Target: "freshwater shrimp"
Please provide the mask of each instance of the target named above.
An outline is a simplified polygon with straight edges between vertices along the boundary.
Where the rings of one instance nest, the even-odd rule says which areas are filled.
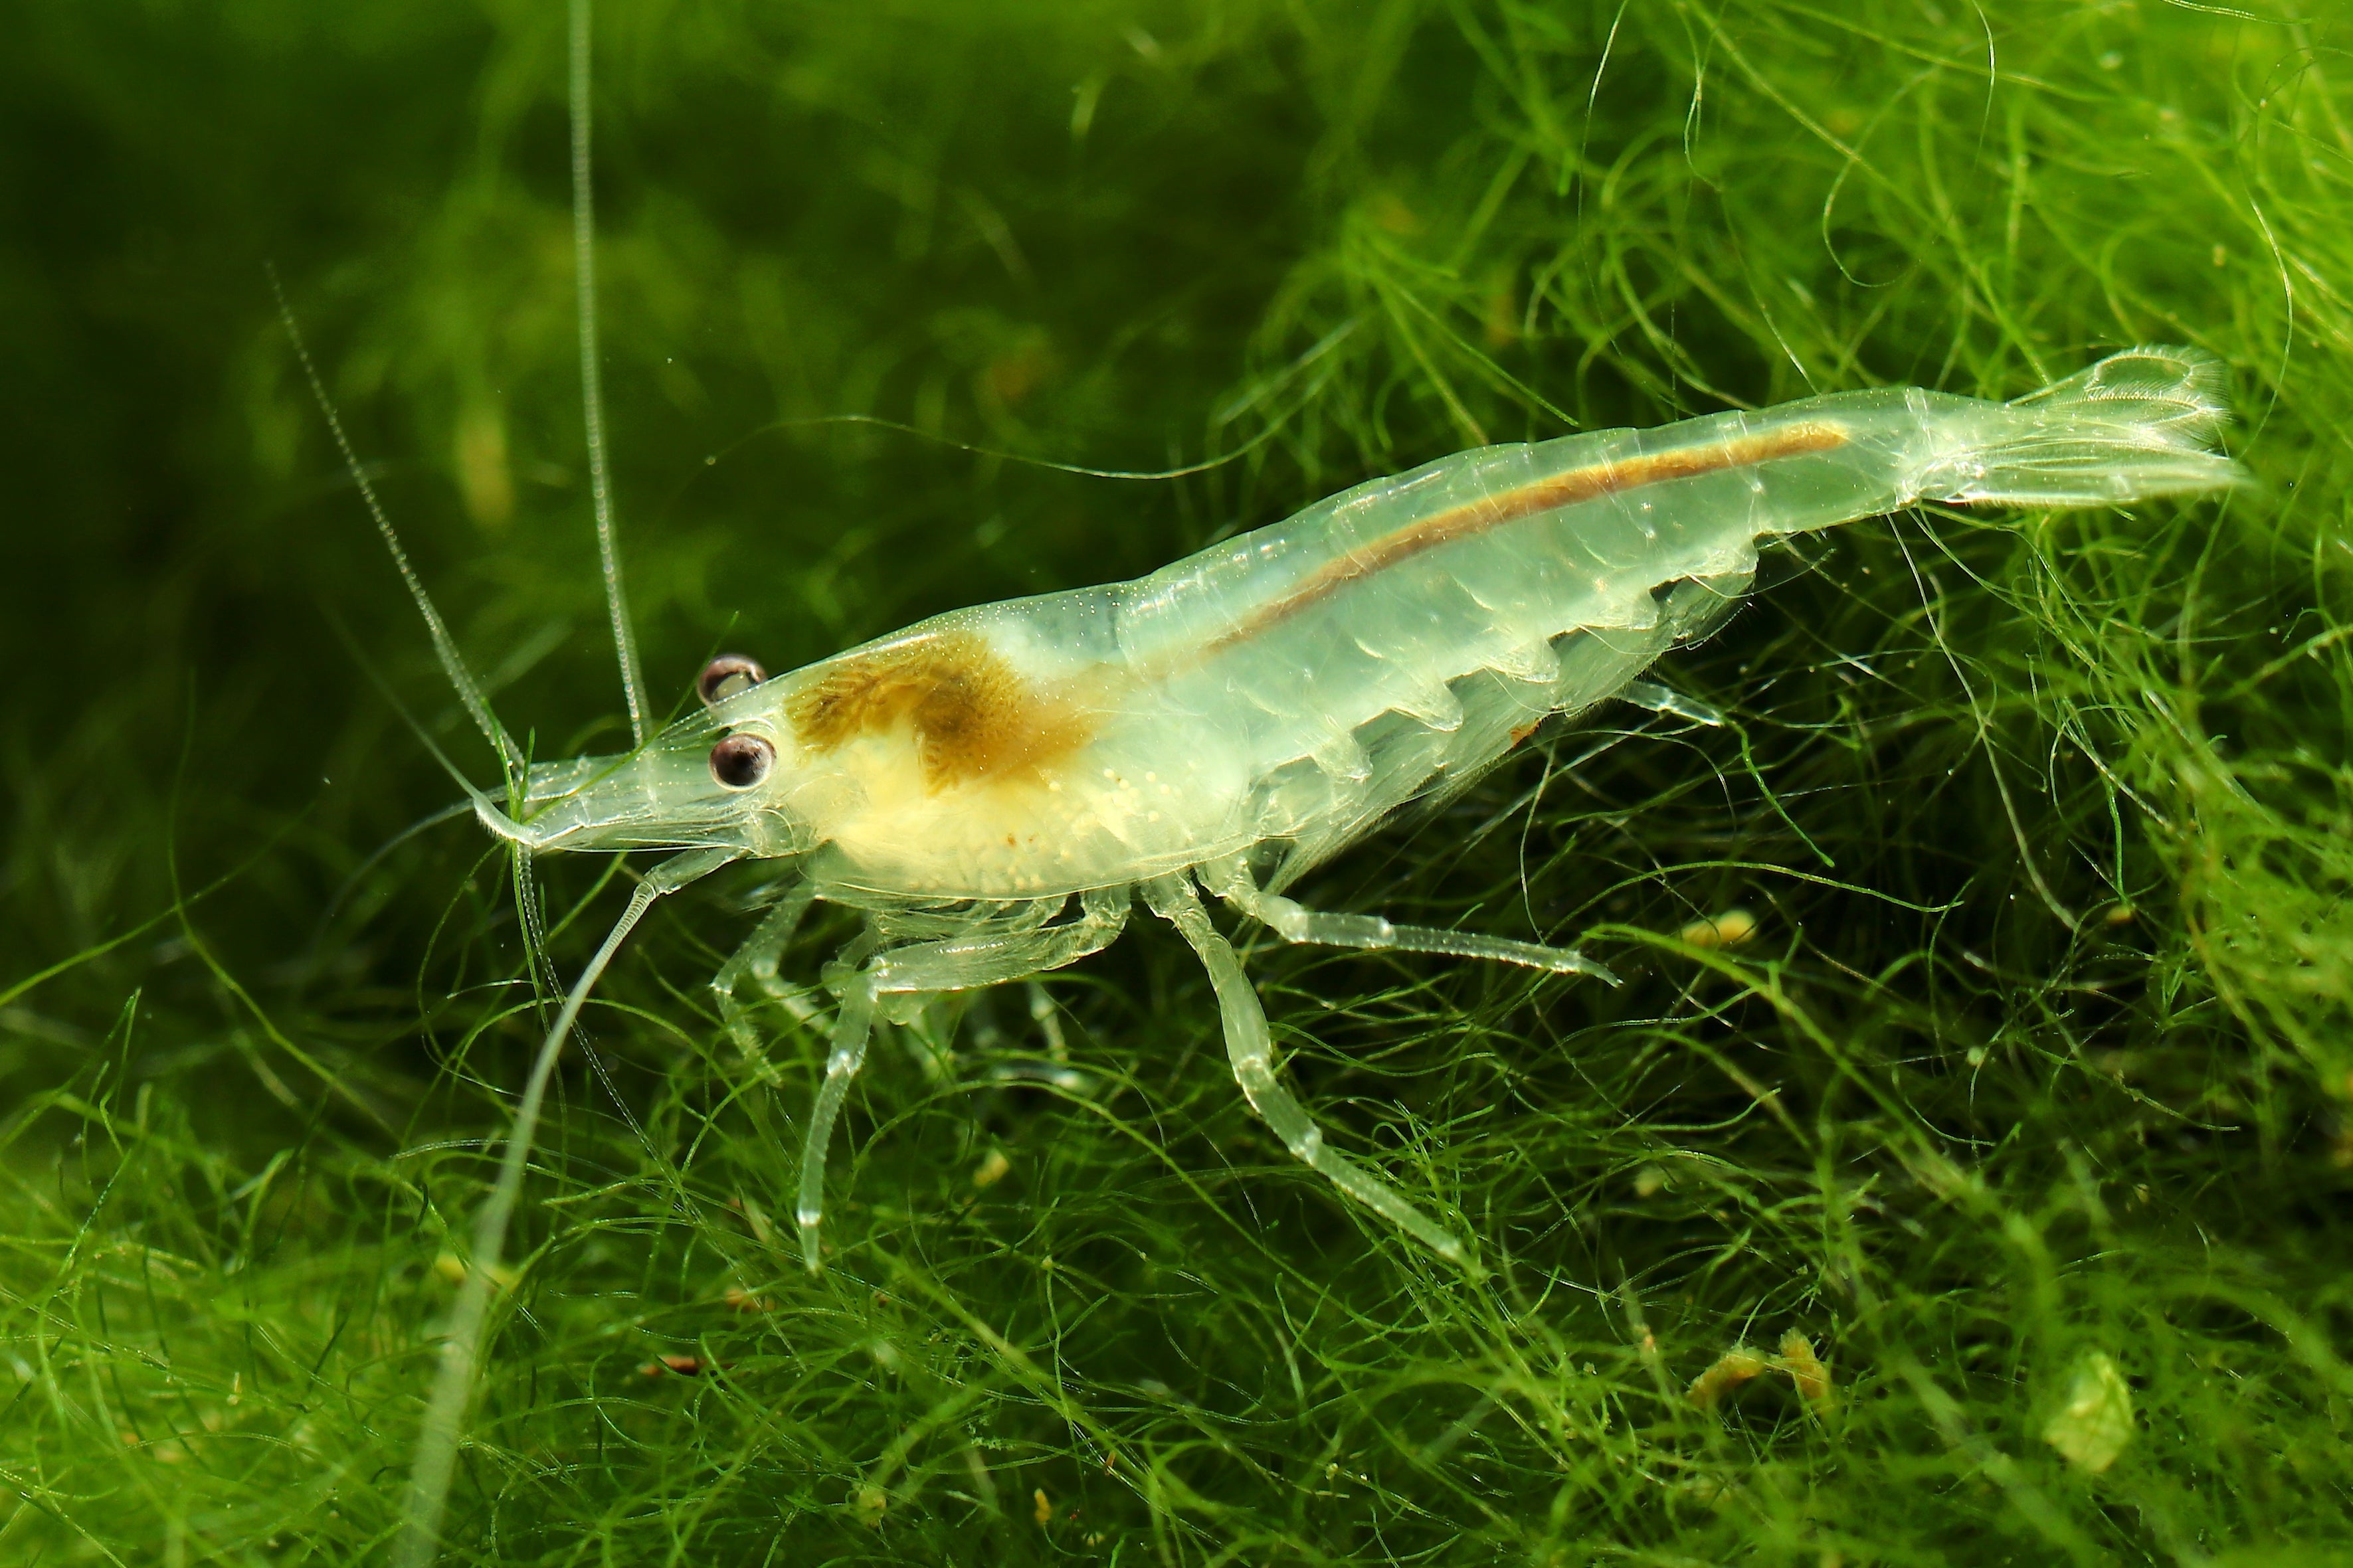
[[[1474,778],[1542,721],[1616,697],[1663,707],[1678,700],[1638,679],[1664,650],[1710,629],[1751,581],[1760,542],[1931,501],[2057,507],[2114,504],[2230,485],[2240,471],[2210,446],[2223,416],[2218,363],[2189,350],[2144,346],[2007,405],[1911,388],[1835,394],[1753,412],[1466,451],[1356,488],[1134,581],[958,609],[773,679],[746,658],[723,656],[701,673],[702,709],[628,753],[533,767],[520,813],[476,796],[480,820],[524,851],[665,851],[568,1003],[558,1036],[612,949],[653,900],[737,858],[787,860],[792,887],[712,983],[727,1005],[747,979],[783,995],[778,956],[813,900],[858,908],[867,929],[840,956],[824,1077],[807,1125],[796,1215],[807,1265],[818,1268],[828,1138],[878,1016],[904,1022],[928,996],[1025,978],[1076,962],[1118,936],[1136,895],[1192,946],[1212,980],[1239,1087],[1292,1153],[1445,1259],[1470,1262],[1464,1241],[1325,1139],[1278,1076],[1263,1011],[1232,949],[1203,911],[1204,890],[1288,941],[1496,960],[1616,982],[1577,950],[1305,909],[1283,889],[1405,805]]]
[[[634,742],[627,752],[533,765],[496,717],[405,553],[287,313],[300,363],[464,708],[502,761],[504,801],[459,777],[481,824],[524,857],[554,852],[660,853],[559,1007],[533,1066],[473,1244],[418,1445],[395,1562],[430,1563],[501,1257],[552,1068],[604,969],[654,901],[739,860],[781,862],[781,895],[712,984],[727,1026],[755,1060],[765,1058],[740,991],[749,983],[829,1037],[807,1129],[794,1212],[806,1265],[820,1269],[828,1139],[878,1019],[906,1022],[933,996],[1034,977],[1096,952],[1119,936],[1138,898],[1192,947],[1212,982],[1232,1072],[1247,1101],[1296,1158],[1444,1260],[1479,1271],[1466,1241],[1363,1164],[1336,1150],[1280,1078],[1261,1000],[1200,897],[1206,891],[1290,942],[1493,960],[1617,984],[1607,967],[1575,949],[1305,908],[1285,890],[1407,805],[1462,788],[1552,717],[1574,718],[1609,698],[1702,716],[1643,674],[1668,649],[1710,631],[1750,586],[1761,543],[1930,502],[2068,509],[2219,489],[2243,478],[2215,443],[2226,416],[2221,363],[2189,348],[2134,347],[2008,404],[1911,388],[1831,394],[1762,410],[1463,451],[1356,488],[1134,580],[955,610],[775,679],[741,655],[714,659],[696,680],[702,709],[652,735],[613,542],[597,388],[587,150],[587,6],[573,0],[571,46],[575,239],[583,374],[600,557]],[[825,972],[832,1016],[779,977],[781,956],[813,901],[858,909],[865,929]]]
[[[495,1266],[549,1068],[613,952],[656,900],[740,859],[783,861],[790,885],[712,984],[739,1038],[750,1030],[735,993],[747,982],[789,1000],[830,1034],[823,1077],[807,1128],[795,1215],[807,1266],[818,1269],[828,1138],[878,1017],[904,1022],[934,995],[1025,979],[1079,961],[1118,937],[1135,900],[1174,926],[1208,970],[1239,1088],[1292,1154],[1442,1258],[1477,1270],[1464,1240],[1325,1138],[1279,1076],[1263,1008],[1233,949],[1205,912],[1204,890],[1290,942],[1495,960],[1617,984],[1605,966],[1574,949],[1306,909],[1284,889],[1407,804],[1459,787],[1498,761],[1541,721],[1617,698],[1672,710],[1681,700],[1640,678],[1663,652],[1712,628],[1750,584],[1761,542],[1931,502],[2061,508],[2111,505],[2229,487],[2242,472],[2213,445],[2225,416],[2220,363],[2194,350],[2140,346],[2008,404],[1911,388],[1834,394],[1748,412],[1464,451],[1358,487],[1134,580],[955,610],[774,679],[740,655],[712,660],[697,680],[703,708],[625,752],[521,768],[506,805],[469,786],[477,817],[521,852],[663,853],[563,1002],[519,1107],[500,1183],[478,1224],[472,1283]],[[778,976],[781,952],[817,900],[861,910],[866,927],[827,972],[838,1002],[829,1020]],[[452,680],[494,747],[514,753],[403,557],[401,563]]]

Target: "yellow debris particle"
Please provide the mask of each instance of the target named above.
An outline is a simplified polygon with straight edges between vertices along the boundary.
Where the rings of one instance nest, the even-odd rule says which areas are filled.
[[[888,1508],[888,1497],[881,1487],[869,1483],[859,1488],[852,1500],[852,1507],[860,1521],[870,1529],[879,1529]]]
[[[1483,338],[1490,348],[1504,349],[1519,340],[1521,326],[1520,314],[1511,276],[1502,272],[1496,278],[1484,300],[1482,313]]]
[[[1384,192],[1374,197],[1369,205],[1369,215],[1376,225],[1388,233],[1398,236],[1409,236],[1420,232],[1422,226],[1420,218],[1402,199],[1393,193]]]
[[[662,1353],[654,1360],[642,1364],[638,1369],[640,1375],[654,1379],[669,1373],[682,1376],[699,1376],[706,1371],[715,1369],[715,1364],[695,1355],[680,1353]]]
[[[453,1254],[444,1253],[438,1256],[433,1266],[435,1273],[450,1285],[461,1285],[466,1280],[468,1270],[465,1261]],[[490,1277],[501,1290],[512,1289],[520,1278],[519,1270],[501,1265],[490,1269]]]
[[[1729,1393],[1768,1369],[1772,1363],[1766,1358],[1744,1347],[1736,1347],[1724,1353],[1692,1383],[1686,1392],[1686,1399],[1695,1409],[1712,1409]]]
[[[1799,1394],[1818,1414],[1828,1415],[1834,1405],[1834,1392],[1831,1371],[1817,1356],[1809,1340],[1793,1330],[1784,1335],[1777,1365],[1791,1376]]]
[[[1835,1399],[1831,1374],[1804,1336],[1793,1331],[1782,1337],[1779,1354],[1770,1358],[1742,1345],[1725,1352],[1688,1386],[1685,1398],[1695,1409],[1711,1410],[1733,1391],[1767,1371],[1788,1373],[1800,1397],[1818,1414],[1828,1415]]]
[[[993,1149],[975,1170],[971,1179],[975,1189],[986,1189],[1002,1179],[1011,1170],[1011,1163],[1003,1151]]]
[[[1669,1185],[1664,1171],[1657,1164],[1646,1164],[1634,1173],[1633,1184],[1637,1198],[1648,1199]]]
[[[2130,1390],[2116,1363],[2104,1352],[2093,1350],[2078,1360],[2065,1402],[2043,1427],[2042,1438],[2073,1464],[2095,1475],[2110,1468],[2131,1439],[2135,1426]]]
[[[993,360],[981,374],[981,383],[987,393],[1006,408],[1018,405],[1050,377],[1056,366],[1051,350],[1041,342],[1029,342],[1012,348]]]
[[[1033,1518],[1039,1526],[1050,1524],[1052,1518],[1052,1506],[1046,1491],[1042,1488],[1033,1490],[1034,1508]]]
[[[1712,918],[1691,922],[1681,929],[1680,937],[1686,944],[1704,949],[1738,947],[1749,942],[1757,933],[1758,923],[1755,916],[1745,909],[1734,908]]]

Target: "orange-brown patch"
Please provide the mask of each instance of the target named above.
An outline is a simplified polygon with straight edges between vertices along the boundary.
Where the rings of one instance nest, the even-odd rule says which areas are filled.
[[[1744,1347],[1737,1347],[1725,1352],[1694,1379],[1686,1391],[1686,1401],[1697,1409],[1712,1409],[1729,1393],[1768,1369],[1772,1363]]]
[[[1828,1414],[1836,1402],[1831,1371],[1818,1357],[1809,1340],[1793,1330],[1785,1335],[1777,1364],[1791,1376],[1800,1394],[1816,1411]]]
[[[1068,702],[1037,691],[975,632],[953,630],[836,663],[789,701],[786,715],[803,745],[819,753],[828,752],[856,737],[909,729],[926,784],[934,789],[994,778],[1020,769],[1039,767],[1067,754],[1089,738],[1091,726]]]
[[[666,1373],[684,1376],[698,1376],[709,1370],[717,1370],[720,1363],[710,1363],[698,1356],[665,1352],[653,1361],[644,1363],[638,1369],[641,1376],[660,1377]]]
[[[1835,424],[1809,422],[1771,432],[1588,465],[1420,519],[1308,574],[1291,592],[1269,604],[1212,646],[1212,649],[1244,641],[1344,587],[1417,554],[1521,520],[1608,495],[1772,460],[1835,449],[1848,442],[1847,431]]]

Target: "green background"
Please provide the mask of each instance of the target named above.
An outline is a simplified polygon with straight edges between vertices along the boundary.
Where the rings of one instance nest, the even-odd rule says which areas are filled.
[[[821,1047],[774,1011],[773,1085],[726,1040],[703,983],[751,921],[754,873],[668,900],[618,962],[558,1083],[450,1510],[451,1563],[2322,1563],[2350,1550],[2352,1045],[2344,432],[2353,416],[2353,36],[2321,5],[1946,4],[607,4],[596,20],[600,307],[623,549],[658,707],[721,647],[784,668],[952,605],[1134,574],[1351,483],[1461,447],[1885,384],[2012,396],[2130,342],[2195,342],[2229,363],[2253,487],[2218,501],[2059,516],[1912,513],[1777,554],[1753,605],[1662,675],[1732,719],[1713,730],[1610,707],[1311,879],[1314,903],[1585,946],[1631,980],[1622,991],[1437,960],[1250,947],[1289,1078],[1344,1144],[1477,1241],[1494,1275],[1474,1285],[1342,1203],[1266,1136],[1227,1075],[1204,978],[1159,926],[1050,980],[1050,1029],[1008,990],[882,1038],[835,1142],[828,1272],[807,1278],[778,1234]],[[169,1564],[382,1561],[471,1215],[537,1032],[502,863],[455,797],[403,714],[491,779],[296,369],[265,270],[273,264],[372,475],[501,714],[543,757],[612,747],[626,731],[593,569],[574,341],[560,4],[12,5],[0,62],[0,1559]],[[2093,1357],[2118,1368],[2135,1415],[2122,1456],[2095,1474],[2043,1440]],[[1704,1410],[1684,1391],[1720,1355],[1799,1332],[1831,1369],[1825,1406],[1772,1371]],[[613,864],[546,866],[557,966],[574,973],[621,901]],[[787,960],[806,978],[854,928],[818,920]]]

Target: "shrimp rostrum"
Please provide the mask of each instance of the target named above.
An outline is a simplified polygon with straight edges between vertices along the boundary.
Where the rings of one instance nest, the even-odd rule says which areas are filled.
[[[2139,347],[2007,405],[1910,388],[1841,394],[1673,424],[1469,450],[1356,488],[1136,580],[957,610],[773,679],[740,657],[715,660],[699,682],[704,708],[629,753],[533,767],[520,814],[476,797],[483,823],[528,852],[651,850],[672,855],[639,884],[622,930],[655,898],[734,859],[789,859],[792,887],[714,982],[740,1034],[749,1027],[733,994],[747,980],[778,992],[777,957],[813,899],[861,910],[867,927],[837,964],[829,1048],[807,1134],[796,1213],[807,1265],[818,1268],[828,1137],[878,1016],[904,1021],[929,996],[1024,978],[1072,963],[1115,940],[1137,895],[1189,943],[1209,973],[1241,1092],[1296,1157],[1445,1258],[1469,1260],[1463,1239],[1331,1144],[1280,1078],[1262,1008],[1232,948],[1203,910],[1204,890],[1288,941],[1494,960],[1617,983],[1577,950],[1305,909],[1284,889],[1404,805],[1479,774],[1540,721],[1617,697],[1672,700],[1637,679],[1665,650],[1710,628],[1751,581],[1760,542],[1931,501],[2060,508],[2113,504],[2232,485],[2240,470],[2211,447],[2223,416],[2218,363],[2189,350]]]
[[[481,1342],[491,1285],[552,1066],[599,974],[653,900],[735,861],[783,861],[786,891],[712,983],[731,1028],[756,1058],[761,1049],[741,987],[764,987],[830,1038],[805,1141],[795,1213],[807,1264],[818,1268],[828,1139],[878,1019],[907,1021],[932,996],[1022,979],[1073,963],[1117,938],[1137,897],[1189,943],[1209,974],[1239,1087],[1286,1147],[1339,1190],[1446,1258],[1477,1269],[1463,1237],[1326,1139],[1281,1078],[1261,1003],[1202,892],[1292,942],[1493,960],[1617,983],[1578,950],[1303,908],[1285,889],[1408,803],[1461,787],[1551,715],[1575,715],[1612,696],[1672,708],[1679,700],[1640,679],[1662,652],[1711,628],[1750,584],[1762,542],[1929,502],[2068,508],[2221,489],[2242,474],[2214,446],[2224,416],[2220,363],[2191,350],[2144,346],[2008,404],[1907,388],[1835,394],[1747,413],[1465,451],[1354,489],[1136,580],[958,610],[772,679],[745,658],[716,659],[699,679],[702,709],[620,754],[530,766],[490,710],[380,510],[375,515],[462,700],[507,765],[505,801],[467,785],[480,820],[522,852],[661,853],[564,1002],[533,1066],[474,1244],[417,1459],[403,1562],[427,1561]],[[861,910],[866,927],[827,972],[831,1016],[778,978],[780,955],[815,900]],[[609,554],[607,580],[633,721],[643,709]]]

